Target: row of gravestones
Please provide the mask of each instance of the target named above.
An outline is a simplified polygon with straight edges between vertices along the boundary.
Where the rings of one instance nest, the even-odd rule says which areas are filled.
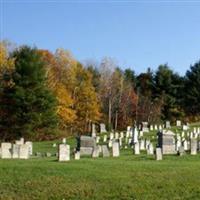
[[[110,156],[110,152],[107,146],[108,145],[96,145],[95,142],[94,138],[86,136],[81,136],[80,141],[81,139],[81,146],[80,148],[75,150],[74,154],[74,158],[75,160],[79,160],[81,156],[89,155],[95,158],[99,157],[102,152],[103,157],[108,157]],[[59,146],[58,155],[58,159],[60,162],[63,161],[69,161],[70,159],[70,145],[64,144],[60,144]],[[112,148],[112,156],[115,157],[119,157],[120,153],[119,143],[115,141],[113,141]]]
[[[0,157],[3,159],[12,159],[10,158],[17,159],[28,159],[32,154],[33,150],[33,146],[31,141],[26,141],[25,143],[23,138],[19,139],[21,140],[16,140],[14,144],[6,142],[1,143],[0,153]]]
[[[150,125],[150,129],[151,131],[156,130],[156,131],[159,130],[163,130],[165,128],[170,129],[168,128],[172,128],[171,127],[170,121],[166,121],[165,124],[166,125],[160,125],[154,124],[156,125]],[[149,132],[148,124],[149,126],[148,122],[142,122],[139,126],[139,130],[142,130],[144,132]],[[183,123],[179,120],[176,121],[176,126],[179,127],[181,127],[182,125],[183,130],[188,130],[189,128],[189,126],[184,124],[184,125],[181,124]],[[100,133],[108,132],[107,131],[105,125],[106,124],[101,123],[100,126]],[[96,135],[96,131],[95,124],[92,124],[92,136],[95,137]],[[129,126],[128,125],[127,130],[129,130],[132,128]]]

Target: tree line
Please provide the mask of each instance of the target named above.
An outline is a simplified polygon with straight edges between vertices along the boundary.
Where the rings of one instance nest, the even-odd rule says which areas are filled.
[[[148,70],[137,75],[132,68],[120,68],[110,57],[103,58],[99,64],[92,62],[81,63],[74,58],[70,52],[63,49],[57,49],[54,54],[47,50],[34,48],[27,46],[22,46],[11,49],[6,42],[0,42],[0,132],[2,140],[13,139],[21,136],[36,139],[49,139],[64,135],[88,133],[91,129],[91,124],[102,122],[106,124],[108,130],[124,130],[127,126],[144,121],[151,123],[160,123],[165,120],[175,121],[177,118],[187,122],[200,120],[200,61],[190,66],[185,75],[181,76],[173,71],[167,64],[161,65],[154,71],[148,67]]]

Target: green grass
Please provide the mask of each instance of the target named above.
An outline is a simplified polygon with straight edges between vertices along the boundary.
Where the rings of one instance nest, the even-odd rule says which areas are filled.
[[[68,199],[85,200],[95,200],[115,199],[130,200],[134,199],[141,200],[154,200],[161,199],[178,200],[182,199],[195,200],[200,200],[200,153],[196,156],[186,155],[182,157],[174,156],[164,156],[164,160],[160,161],[155,161],[153,156],[148,156],[143,152],[140,156],[133,155],[131,149],[121,151],[120,158],[100,158],[96,159],[88,158],[81,158],[81,160],[73,160],[63,163],[57,162],[56,157],[46,158],[38,158],[34,157],[28,160],[4,160],[0,159],[0,199],[5,200],[17,199],[16,200],[40,199],[44,200],[49,199],[70,200]],[[38,143],[34,143],[34,152],[50,152],[55,153],[57,149],[52,147],[53,142],[42,142]],[[69,140],[73,150],[75,140]]]

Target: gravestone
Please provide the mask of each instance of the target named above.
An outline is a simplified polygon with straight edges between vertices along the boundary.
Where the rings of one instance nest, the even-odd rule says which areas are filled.
[[[63,144],[66,144],[66,138],[63,138],[62,141]]]
[[[96,136],[96,144],[98,144],[100,140],[100,136]]]
[[[16,144],[13,144],[12,147],[12,158],[15,158],[13,159],[18,158],[19,158],[19,153],[20,145]]]
[[[104,123],[101,123],[100,126],[100,133],[103,133],[107,132],[106,127]]]
[[[102,149],[103,157],[109,157],[110,155],[110,153],[107,146],[106,145],[102,145]]]
[[[120,138],[124,138],[124,133],[122,132],[120,132]]]
[[[179,156],[183,156],[185,154],[184,147],[182,146],[180,146],[178,150],[178,154]]]
[[[145,132],[149,132],[148,123],[149,122],[142,122],[142,131]]]
[[[184,140],[183,144],[185,152],[186,151],[188,150],[188,141],[186,140]]]
[[[154,130],[153,125],[150,125],[150,131],[153,131]]]
[[[113,141],[111,140],[109,140],[108,143],[108,147],[111,148],[112,146]]]
[[[96,127],[94,123],[92,123],[92,135],[91,133],[92,137],[96,137]]]
[[[74,156],[75,154],[75,160],[80,160],[80,152],[78,151],[76,152],[75,152]]]
[[[25,144],[27,144],[29,148],[29,155],[32,155],[33,151],[33,143],[30,141],[26,141]]]
[[[102,146],[100,145],[98,145],[99,151],[99,153],[102,153]]]
[[[53,155],[49,152],[46,152],[46,157],[51,157]]]
[[[148,156],[149,155],[153,155],[154,154],[154,150],[153,145],[151,142],[148,146],[147,151]]]
[[[163,131],[158,133],[158,148],[159,146],[162,150],[162,154],[164,155],[165,154],[176,154],[175,136],[175,135],[172,131],[168,130],[163,130]]]
[[[112,149],[113,157],[119,157],[120,153],[119,148],[119,143],[117,142],[113,142]]]
[[[177,135],[176,147],[176,151],[180,150],[179,149],[180,146],[181,148],[181,139],[180,135]]]
[[[176,121],[176,126],[179,127],[181,127],[181,121],[179,120]]]
[[[52,146],[55,147],[57,146],[55,142]]]
[[[95,146],[96,148],[96,145],[95,138],[88,136],[81,136],[80,139],[80,153],[81,157],[83,155],[92,155],[92,153]]]
[[[13,156],[11,154],[12,150],[11,147],[12,149],[12,144],[10,143],[1,143],[1,158],[4,159],[9,159]]]
[[[28,159],[29,157],[29,146],[25,144],[21,145],[20,144],[19,151],[19,158],[22,159]]]
[[[183,131],[187,131],[189,128],[187,125],[183,125]]]
[[[111,131],[110,136],[110,140],[114,139],[114,135]]]
[[[170,121],[166,121],[166,128],[169,129],[171,128]]]
[[[144,140],[140,140],[140,150],[145,150],[145,141]]]
[[[162,149],[160,148],[156,148],[156,160],[162,160]]]
[[[107,135],[104,135],[103,140],[103,142],[106,142],[107,140]]]
[[[197,139],[193,138],[191,140],[191,155],[196,155],[197,153]]]
[[[119,133],[117,132],[115,132],[115,139],[119,139]]]
[[[138,143],[138,131],[136,127],[134,130],[134,134],[133,138],[134,136],[133,141],[134,143]]]
[[[63,161],[69,161],[70,159],[70,145],[64,144],[60,144],[59,146],[58,155],[58,159],[60,162]]]
[[[140,131],[139,133],[140,137],[143,137],[143,131]]]
[[[140,153],[140,149],[139,145],[140,147],[139,142],[138,142],[134,144],[134,151],[135,155],[139,155]]]
[[[94,148],[92,153],[92,157],[95,158],[99,157],[99,147],[98,146]]]

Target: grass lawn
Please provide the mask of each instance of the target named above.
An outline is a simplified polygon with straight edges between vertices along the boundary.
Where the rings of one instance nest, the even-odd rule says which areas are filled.
[[[28,199],[55,199],[64,200],[73,199],[88,200],[97,199],[101,200],[108,199],[116,199],[130,200],[135,199],[139,200],[176,199],[200,200],[200,153],[196,156],[186,155],[182,157],[174,156],[164,156],[164,160],[160,161],[155,161],[153,156],[148,156],[143,153],[138,156],[132,154],[131,150],[122,150],[120,158],[100,158],[96,159],[88,158],[81,158],[81,160],[71,160],[70,162],[62,163],[57,162],[56,157],[44,158],[38,158],[34,157],[28,160],[4,160],[0,159],[0,199],[4,200],[17,199],[21,200]],[[53,142],[41,142],[39,143],[34,143],[35,152],[56,152],[56,148],[52,147]],[[73,139],[68,142],[74,144]]]

